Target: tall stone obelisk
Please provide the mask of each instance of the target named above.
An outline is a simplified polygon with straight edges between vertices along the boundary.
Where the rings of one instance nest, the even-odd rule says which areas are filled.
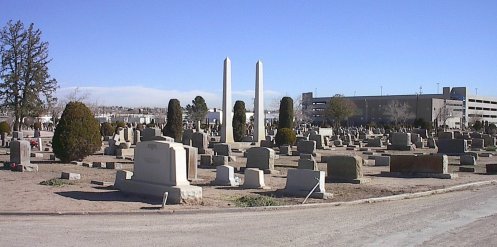
[[[254,142],[260,142],[261,140],[265,140],[265,122],[264,105],[263,82],[263,63],[259,60],[256,64],[256,83],[255,92],[254,115]]]
[[[232,120],[232,112],[231,77],[231,62],[228,57],[224,60],[223,83],[223,103],[222,107],[223,113],[222,121],[221,138],[221,143],[233,143],[234,141],[233,135]]]

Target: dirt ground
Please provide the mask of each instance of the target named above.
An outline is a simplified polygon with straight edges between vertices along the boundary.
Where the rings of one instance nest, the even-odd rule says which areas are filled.
[[[97,212],[102,211],[111,212],[155,210],[161,206],[160,200],[125,194],[115,190],[110,186],[101,186],[90,183],[92,180],[109,182],[113,183],[115,178],[116,170],[97,168],[91,168],[70,164],[65,164],[48,160],[51,152],[43,152],[44,158],[32,158],[31,162],[39,165],[39,172],[13,172],[9,170],[0,170],[0,211],[7,212]],[[326,183],[326,191],[334,194],[333,198],[325,200],[317,199],[309,199],[308,203],[347,201],[406,193],[418,192],[442,188],[465,183],[497,179],[497,175],[485,175],[485,163],[497,163],[497,157],[480,157],[477,162],[476,173],[468,173],[458,172],[459,156],[449,156],[449,171],[459,174],[458,178],[452,179],[420,178],[401,178],[382,176],[381,171],[389,171],[389,167],[374,167],[374,160],[368,160],[368,164],[363,169],[365,177],[370,178],[370,182],[364,184]],[[201,204],[193,205],[167,205],[168,210],[187,209],[191,210],[213,208],[235,207],[235,199],[245,195],[265,195],[273,197],[282,205],[301,204],[304,198],[290,197],[284,195],[282,191],[285,186],[287,170],[297,167],[298,156],[280,156],[275,162],[275,169],[281,173],[277,175],[265,174],[265,183],[272,188],[266,190],[250,189],[244,189],[240,187],[223,187],[209,185],[215,178],[215,167],[198,167],[198,179],[191,184],[202,187],[203,199]],[[61,172],[71,172],[81,174],[81,179],[58,187],[39,184],[43,181],[60,177]],[[118,159],[114,157],[97,154],[88,157],[83,161],[88,162],[99,161],[103,162],[112,161],[122,163],[125,170],[133,170],[133,161]],[[349,151],[344,148],[335,148],[331,150],[317,150],[320,155],[352,154],[363,156],[366,160],[369,156],[360,151]],[[237,161],[229,164],[235,167],[244,167],[246,162],[242,152],[234,152]],[[400,153],[413,153],[405,151],[387,151],[383,148],[370,148],[377,155],[382,155],[376,151],[393,154]],[[8,149],[0,148],[0,162],[9,161]],[[417,149],[414,153],[436,153],[435,149]],[[326,171],[326,163],[318,163],[319,170]],[[238,172],[234,174],[243,180],[244,174]],[[46,136],[45,141],[51,139]]]

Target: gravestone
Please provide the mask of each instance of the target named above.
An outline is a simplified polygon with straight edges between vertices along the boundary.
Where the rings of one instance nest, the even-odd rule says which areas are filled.
[[[275,152],[273,149],[262,147],[253,147],[249,149],[246,151],[247,157],[246,168],[257,168],[265,172],[266,173],[274,173],[276,172],[274,168],[275,156]]]
[[[222,166],[217,166],[216,171],[216,177],[214,183],[215,185],[226,186],[230,186],[234,187],[239,185],[239,182],[235,179],[234,174],[234,169],[232,166],[224,165],[220,165]]]
[[[316,160],[312,159],[299,159],[298,162],[298,169],[305,169],[314,170],[318,170],[317,164]]]
[[[337,147],[343,147],[343,143],[342,140],[334,140],[333,143],[334,146]]]
[[[410,151],[414,150],[413,149],[411,139],[411,134],[409,133],[395,132],[396,133],[391,133],[391,145],[388,145],[387,148],[389,150]]]
[[[80,174],[76,173],[62,172],[61,175],[61,179],[74,180],[80,180],[81,176]]]
[[[218,144],[214,144],[214,148],[213,148],[215,156],[216,155],[228,156],[228,157],[232,155],[231,150],[231,145],[227,143],[216,143]]]
[[[427,141],[427,146],[430,148],[436,148],[438,147],[434,138],[428,138]]]
[[[134,140],[133,135],[133,129],[131,128],[125,128],[123,129],[124,137],[124,141],[126,142],[130,142],[131,144]]]
[[[307,141],[305,140],[301,140],[297,145],[297,150],[299,153],[312,154],[316,154],[316,142],[312,140]]]
[[[10,142],[10,162],[15,164],[16,166],[16,170],[21,172],[28,171],[38,171],[38,165],[30,163],[31,149],[31,147],[29,141],[23,140],[14,140]]]
[[[326,145],[325,144],[324,136],[322,135],[312,134],[309,136],[309,140],[311,141],[315,141],[316,143],[316,149],[325,149]]]
[[[375,138],[366,140],[368,141],[367,146],[368,147],[383,147],[382,141],[381,137],[377,137]]]
[[[216,155],[212,156],[212,162],[214,166],[218,166],[227,165],[229,164],[229,160],[228,156],[220,155]]]
[[[468,151],[467,144],[467,140],[461,139],[440,139],[438,142],[438,153],[442,154],[451,155],[459,155],[464,153]]]
[[[119,181],[119,189],[124,192],[139,194],[162,198],[165,192],[168,192],[167,203],[198,202],[202,199],[202,188],[190,185],[187,179],[186,164],[186,152],[182,144],[163,141],[142,141],[136,146],[134,158],[134,172],[130,179],[126,179],[123,181]]]
[[[305,197],[315,188],[315,191],[309,196],[314,198],[325,199],[332,198],[333,194],[326,192],[325,187],[325,172],[321,171],[317,171],[305,169],[289,169],[287,176],[286,185],[284,191],[286,193],[293,196],[300,196]],[[314,186],[318,185],[316,188]]]
[[[136,129],[135,129],[133,133],[133,139],[132,143],[133,145],[137,145],[140,141],[141,143],[141,131]]]
[[[362,157],[358,156],[337,155],[335,156],[328,156],[327,161],[327,180],[331,182],[335,182],[354,183],[358,184],[367,182],[370,180],[363,177],[362,166],[363,168],[364,161]]]
[[[478,149],[482,149],[486,146],[485,145],[484,139],[477,138],[473,138],[471,144],[471,148]]]
[[[424,138],[428,138],[429,134],[428,136],[428,130],[426,129],[413,129],[413,131],[412,132],[420,135],[420,137]]]
[[[13,131],[12,134],[12,140],[24,140],[24,136],[22,131]]]
[[[207,149],[209,146],[209,139],[206,133],[197,132],[192,134],[192,146],[198,148],[198,153],[201,154],[205,154]]]
[[[476,165],[476,160],[474,156],[470,155],[461,155],[460,158],[460,165],[466,165],[464,166],[471,165],[473,166]]]
[[[182,137],[182,143],[185,145],[192,145],[193,130],[194,129],[188,129],[184,130]]]
[[[162,135],[162,133],[160,129],[156,128],[148,128],[148,127],[144,129],[142,135],[142,140],[140,141],[149,141],[154,140],[155,137],[158,137]]]
[[[197,178],[198,155],[198,149],[194,147],[192,147],[188,145],[184,145],[185,151],[186,151],[187,171],[187,179],[190,180],[196,180]]]
[[[330,137],[333,136],[333,128],[323,128],[319,127],[317,132],[321,135],[326,137]]]
[[[489,174],[497,174],[497,164],[493,163],[495,164],[486,164],[486,173]]]
[[[201,154],[200,157],[200,165],[204,167],[207,166],[211,166],[212,164],[212,155],[205,154]]]
[[[449,178],[453,178],[456,177],[455,174],[450,174],[448,171],[448,159],[447,155],[391,155],[390,172],[395,174],[411,176],[420,177]]]
[[[455,132],[439,132],[438,134],[439,140],[444,139],[453,139],[455,138],[454,133]]]
[[[243,188],[254,189],[268,189],[270,188],[265,185],[264,177],[264,173],[263,171],[256,168],[246,168],[244,172],[245,177],[244,178]]]
[[[496,138],[490,135],[486,134],[482,135],[482,137],[484,140],[485,147],[494,146],[496,146]]]
[[[390,164],[390,157],[388,156],[374,156],[375,164],[375,166],[389,166]]]
[[[279,151],[280,149],[280,153],[278,154],[282,155],[289,156],[292,154],[291,150],[291,146],[287,145],[282,145],[281,147],[280,145]]]

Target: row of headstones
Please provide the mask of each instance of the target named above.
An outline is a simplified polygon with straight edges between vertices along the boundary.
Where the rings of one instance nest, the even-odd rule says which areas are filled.
[[[460,162],[459,171],[462,172],[475,172],[475,167],[477,164],[477,160],[481,157],[490,157],[494,156],[490,153],[480,153],[480,154],[476,152],[467,152],[467,153],[460,155]],[[489,174],[496,173],[497,171],[497,164],[486,164],[486,172]]]
[[[485,134],[477,132],[471,132],[451,131],[446,131],[444,132],[439,132],[438,134],[438,138],[441,139],[464,139],[469,140],[473,138],[484,139],[495,137],[495,135]]]

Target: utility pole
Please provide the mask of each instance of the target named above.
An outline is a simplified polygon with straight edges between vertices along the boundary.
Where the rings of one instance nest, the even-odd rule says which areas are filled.
[[[439,94],[439,87],[440,83],[436,83],[437,85],[437,94]]]

